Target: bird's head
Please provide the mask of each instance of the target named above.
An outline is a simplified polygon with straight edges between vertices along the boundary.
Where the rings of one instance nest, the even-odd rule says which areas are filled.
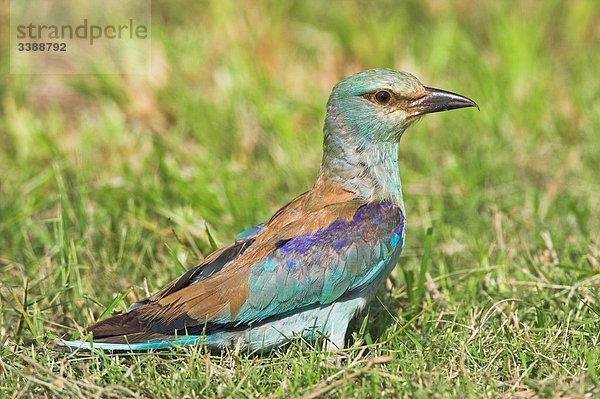
[[[418,79],[409,73],[386,69],[371,69],[350,76],[335,85],[328,102],[328,123],[339,125],[340,121],[344,129],[350,130],[354,134],[359,135],[359,141],[382,142],[398,141],[405,129],[420,117],[426,114],[431,113],[466,107],[478,107],[475,102],[466,97],[446,91],[423,86]]]

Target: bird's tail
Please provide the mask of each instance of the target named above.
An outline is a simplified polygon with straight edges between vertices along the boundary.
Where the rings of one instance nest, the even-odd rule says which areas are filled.
[[[86,340],[57,340],[54,350],[65,352],[70,352],[79,350],[88,351],[94,350],[139,352],[167,348],[180,345],[192,345],[204,342],[205,335],[173,335],[149,331],[135,309],[123,314],[111,317],[101,321],[89,327],[88,331],[92,333],[94,339]]]
[[[182,346],[195,345],[204,342],[204,336],[192,335],[191,336],[175,337],[165,337],[161,339],[154,339],[143,342],[121,343],[108,342],[89,340],[90,341],[78,340],[64,340],[60,339],[56,340],[54,350],[60,352],[90,351],[99,350],[114,352],[145,352],[155,350],[166,349],[175,346]]]

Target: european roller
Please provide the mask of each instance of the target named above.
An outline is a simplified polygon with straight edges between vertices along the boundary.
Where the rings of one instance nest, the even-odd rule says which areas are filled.
[[[405,214],[398,165],[398,150],[400,139],[407,128],[424,114],[475,106],[475,102],[461,95],[425,86],[411,74],[388,69],[371,69],[349,76],[335,85],[328,100],[324,128],[323,158],[314,187],[280,209],[267,221],[240,233],[232,244],[216,251],[152,296],[131,306],[127,312],[101,321],[88,328],[94,337],[89,341],[60,341],[59,346],[66,349],[82,349],[99,348],[109,350],[142,351],[178,345],[202,344],[217,350],[232,346],[249,351],[268,350],[284,345],[297,336],[310,341],[322,336],[329,349],[344,348],[348,324],[356,313],[364,307],[396,265],[405,240]]]

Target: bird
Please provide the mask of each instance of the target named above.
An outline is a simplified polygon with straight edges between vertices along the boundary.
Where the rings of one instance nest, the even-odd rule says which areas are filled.
[[[479,107],[472,99],[452,92],[425,86],[413,74],[389,69],[369,69],[346,77],[334,86],[328,100],[325,120],[322,162],[314,186],[275,212],[271,218],[238,234],[233,243],[214,252],[150,297],[135,303],[125,313],[107,318],[88,327],[89,340],[59,340],[56,347],[67,350],[147,351],[175,346],[204,345],[210,350],[233,348],[250,352],[269,351],[284,346],[297,337],[310,341],[321,339],[326,350],[344,349],[348,324],[375,294],[397,263],[405,241],[405,212],[398,164],[400,139],[409,126],[426,114],[467,107]]]

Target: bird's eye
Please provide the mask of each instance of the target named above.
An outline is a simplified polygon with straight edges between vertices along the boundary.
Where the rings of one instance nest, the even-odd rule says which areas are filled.
[[[376,92],[374,96],[375,99],[378,103],[383,105],[389,103],[390,99],[391,101],[391,96],[390,92],[383,90]]]

